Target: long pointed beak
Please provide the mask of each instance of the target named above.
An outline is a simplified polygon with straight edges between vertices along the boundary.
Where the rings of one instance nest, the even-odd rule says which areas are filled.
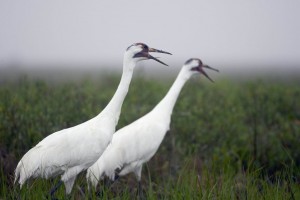
[[[217,72],[219,72],[219,70],[211,67],[207,65],[203,65],[204,68],[207,68],[213,70]]]
[[[167,54],[172,55],[171,53],[165,51],[159,50],[153,48],[149,48],[149,52],[152,52],[163,53]]]
[[[168,66],[168,65],[156,58],[149,54],[148,53],[148,57],[147,55],[148,59],[152,59],[164,65]]]
[[[134,57],[142,57],[155,60],[156,61],[164,65],[168,66],[168,65],[158,59],[159,58],[154,57],[148,53],[151,52],[163,53],[167,54],[172,55],[171,53],[165,51],[159,50],[153,48],[149,48],[148,51],[143,51],[134,55]]]
[[[199,72],[201,73],[206,77],[212,82],[214,83],[214,82],[203,69],[203,68],[200,67]]]
[[[172,55],[171,53],[161,50],[158,50],[154,48],[149,48],[148,52],[154,52],[167,54]],[[168,66],[168,65],[158,59],[154,57],[148,53],[148,58],[151,59],[152,59],[164,65]]]
[[[204,68],[210,69],[215,71],[219,72],[219,70],[211,67],[207,65],[203,65],[198,67],[198,71],[204,75],[206,77],[212,82],[214,82],[203,69]]]

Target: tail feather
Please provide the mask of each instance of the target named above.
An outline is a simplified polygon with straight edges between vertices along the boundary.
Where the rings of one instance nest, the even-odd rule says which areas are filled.
[[[14,184],[16,184],[16,181],[19,179],[20,175],[20,163],[18,163],[17,168],[16,166],[15,173]]]
[[[38,176],[39,172],[39,161],[37,158],[39,157],[36,151],[32,151],[34,150],[32,149],[25,154],[19,162],[15,170],[15,176],[14,183],[18,182],[20,184],[20,188],[26,181],[26,180],[33,176]]]
[[[86,177],[89,184],[91,184],[95,189],[98,183],[102,178],[103,176],[103,171],[104,167],[105,166],[101,165],[101,162],[97,162],[94,164],[89,168],[88,168]]]
[[[107,151],[105,155],[99,159],[103,163],[105,163],[105,167],[103,170],[106,176],[107,176],[112,180],[116,179],[115,178],[115,172],[117,169],[121,170],[124,164],[123,159],[124,161],[124,156],[121,150],[117,148],[112,148],[108,151]]]
[[[121,169],[123,161],[123,157],[121,152],[116,149],[108,147],[104,153],[102,155],[87,171],[87,175],[86,177],[89,183],[90,183],[95,187],[97,186],[98,182],[102,179],[104,175],[108,176],[111,180],[115,180],[115,170],[117,169]]]
[[[20,185],[20,188],[22,188],[22,187],[25,182],[29,177],[29,175],[28,177],[25,169],[25,168],[23,164],[23,163],[22,159],[18,164],[15,170],[15,174],[14,185],[17,181]]]

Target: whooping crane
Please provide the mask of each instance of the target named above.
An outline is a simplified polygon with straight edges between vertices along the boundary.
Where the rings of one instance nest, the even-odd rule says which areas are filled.
[[[120,115],[122,105],[130,84],[134,68],[139,61],[143,60],[152,59],[162,64],[167,65],[149,54],[149,52],[155,52],[169,54],[168,52],[151,48],[142,43],[136,43],[128,47],[124,55],[123,64],[123,73],[118,87],[114,95],[111,100],[101,113],[95,117],[79,125],[56,132],[46,137],[26,153],[19,162],[15,171],[15,183],[17,180],[21,188],[27,179],[39,177],[46,178],[62,175],[60,183],[51,192],[51,197],[63,181],[66,190],[66,194],[70,194],[76,177],[81,171],[85,170],[93,164],[101,155],[111,140]]]
[[[186,81],[194,74],[201,73],[213,82],[203,69],[206,68],[218,71],[218,70],[203,64],[200,59],[193,58],[186,61],[172,86],[166,95],[152,111],[130,124],[117,131],[113,136],[112,141],[102,155],[87,171],[87,180],[92,186],[96,187],[99,180],[103,179],[106,174],[111,180],[115,180],[115,176],[123,176],[133,171],[138,181],[138,189],[139,195],[141,190],[140,185],[142,165],[146,162],[154,155],[162,141],[166,133],[169,129],[172,111],[181,90]],[[119,173],[116,172],[117,169]]]

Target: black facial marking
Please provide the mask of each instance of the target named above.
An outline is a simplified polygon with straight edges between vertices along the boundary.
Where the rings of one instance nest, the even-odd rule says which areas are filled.
[[[147,56],[149,52],[149,48],[146,44],[142,43],[136,43],[132,45],[127,48],[127,51],[130,47],[135,46],[141,46],[142,50],[134,55],[133,58],[143,57],[147,57]]]
[[[199,67],[198,66],[196,67],[191,68],[191,71],[199,71]]]
[[[189,64],[194,60],[198,61],[199,65],[200,66],[204,65],[203,64],[201,60],[197,58],[192,58],[188,60],[185,62],[185,65]]]
[[[125,50],[127,51],[128,50],[133,46],[141,46],[142,47],[142,51],[145,52],[147,51],[148,53],[149,48],[146,44],[142,43],[136,43],[131,45]]]
[[[133,45],[135,44],[131,45],[125,50],[127,51],[133,46],[135,46]]]
[[[197,59],[199,63],[199,66],[202,66],[203,64],[201,60],[199,59]]]
[[[188,60],[185,62],[185,66],[186,65],[190,63],[195,59],[192,58]]]
[[[142,43],[136,43],[137,47],[138,45],[142,47],[142,52],[148,52],[149,48],[148,46]]]
[[[139,52],[134,55],[133,58],[144,57],[148,57],[146,55],[148,54],[146,53],[142,51],[143,52]]]

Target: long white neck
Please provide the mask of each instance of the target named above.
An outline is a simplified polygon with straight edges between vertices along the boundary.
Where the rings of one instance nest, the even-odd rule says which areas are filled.
[[[187,71],[181,70],[172,86],[171,87],[166,95],[153,110],[154,111],[159,111],[159,113],[169,115],[171,115],[175,104],[182,88],[186,82],[190,77],[190,75],[185,72]]]
[[[110,116],[114,117],[116,124],[117,124],[120,114],[123,102],[128,92],[133,73],[133,70],[136,64],[137,63],[130,58],[128,58],[125,53],[123,63],[123,71],[121,79],[117,89],[114,95],[109,103],[101,113],[104,113]]]

